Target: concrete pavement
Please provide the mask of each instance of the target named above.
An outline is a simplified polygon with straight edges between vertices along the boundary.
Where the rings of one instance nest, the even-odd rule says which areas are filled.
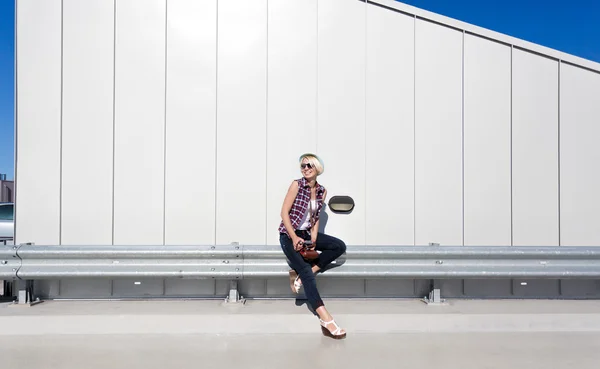
[[[572,366],[581,369],[597,369],[600,361],[600,335],[596,333],[579,333],[548,332],[542,333],[422,333],[388,334],[353,334],[344,341],[333,341],[317,334],[237,335],[82,335],[0,337],[0,367],[9,369],[51,368],[56,369],[122,369],[245,368],[249,369],[280,368],[290,369],[313,368],[358,368],[363,369],[398,368],[491,369],[525,368],[530,369],[567,369]]]
[[[578,369],[596,369],[600,360],[600,301],[452,300],[448,306],[428,306],[417,300],[327,300],[326,304],[335,317],[348,331],[347,340],[335,341],[321,335],[317,320],[302,301],[286,300],[248,301],[246,305],[225,305],[220,301],[206,301],[48,301],[30,308],[0,306],[0,367],[14,369],[37,368],[70,369],[91,368],[131,369],[198,368],[332,368],[415,368],[442,367],[446,369],[521,368],[533,369],[566,368],[576,365]]]
[[[304,300],[250,300],[244,305],[228,305],[219,300],[173,301],[50,301],[28,308],[10,307],[6,304],[0,304],[0,335],[113,334],[312,334],[319,333],[318,319],[308,310]],[[526,300],[452,300],[448,306],[429,306],[417,300],[328,300],[325,304],[338,322],[351,333],[408,333],[431,332],[451,333],[464,332],[600,332],[600,301]]]

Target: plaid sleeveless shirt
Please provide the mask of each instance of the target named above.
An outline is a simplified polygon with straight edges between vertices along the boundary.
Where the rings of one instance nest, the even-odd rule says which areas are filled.
[[[290,210],[289,215],[292,226],[295,230],[299,228],[308,208],[311,194],[311,189],[306,179],[303,177],[297,180],[299,186],[298,193]],[[316,223],[319,219],[320,212],[323,206],[323,197],[325,188],[317,182],[316,185],[316,208],[313,221]],[[288,233],[282,220],[279,227],[279,232],[282,233],[289,234]],[[311,228],[315,224],[310,224]]]

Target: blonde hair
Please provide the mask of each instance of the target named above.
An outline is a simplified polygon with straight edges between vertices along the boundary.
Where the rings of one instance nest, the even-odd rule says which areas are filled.
[[[303,163],[301,162],[305,159],[307,159],[308,163],[310,163],[312,167],[314,167],[317,172],[317,175],[321,175],[324,171],[324,166],[322,162],[319,157],[313,154],[308,153],[303,155],[299,157],[299,163]]]

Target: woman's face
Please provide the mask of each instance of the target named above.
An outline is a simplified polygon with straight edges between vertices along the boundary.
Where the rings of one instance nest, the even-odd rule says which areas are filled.
[[[301,172],[304,178],[309,179],[309,180],[315,178],[317,173],[316,169],[310,164],[308,159],[304,158],[301,163]]]

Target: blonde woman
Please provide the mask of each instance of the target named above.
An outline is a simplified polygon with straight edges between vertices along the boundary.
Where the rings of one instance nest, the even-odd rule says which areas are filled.
[[[299,160],[302,178],[292,181],[284,200],[281,212],[282,221],[279,228],[281,246],[293,269],[290,272],[290,286],[293,292],[298,293],[299,289],[303,286],[309,304],[319,316],[322,331],[324,335],[337,339],[345,338],[346,334],[345,330],[339,327],[326,309],[317,289],[315,274],[324,268],[346,251],[346,244],[339,239],[319,232],[319,216],[326,198],[327,192],[323,186],[317,182],[317,176],[323,173],[324,168],[321,159],[316,155],[308,153],[301,156]],[[300,253],[303,249],[316,250],[322,252],[314,262],[308,261]]]

